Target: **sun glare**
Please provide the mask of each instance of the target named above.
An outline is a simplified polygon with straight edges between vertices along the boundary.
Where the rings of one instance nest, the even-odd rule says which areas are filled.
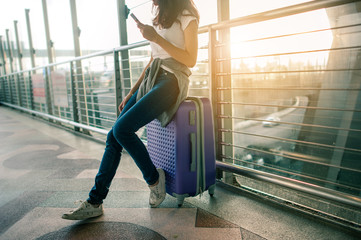
[[[244,63],[253,68],[256,61],[259,67],[263,67],[277,56],[279,64],[283,65],[287,65],[290,57],[295,62],[314,65],[321,64],[327,62],[328,54],[328,50],[332,46],[333,37],[327,15],[325,9],[278,19],[239,27],[231,30],[231,59],[242,59]],[[287,54],[280,57],[278,57],[281,54]],[[311,52],[317,50],[317,52]]]

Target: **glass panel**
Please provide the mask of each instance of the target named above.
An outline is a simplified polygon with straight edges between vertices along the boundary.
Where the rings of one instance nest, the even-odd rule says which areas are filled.
[[[43,10],[41,1],[31,1],[31,5],[29,8],[30,10],[29,15],[32,34],[33,46],[35,50],[35,63],[36,67],[43,66],[47,64],[48,64],[47,46],[46,42],[44,22],[43,14]],[[23,8],[22,11],[24,11]]]
[[[29,1],[22,0],[18,1],[11,1],[6,4],[6,8],[1,10],[0,17],[0,35],[4,36],[1,41],[6,42],[6,36],[5,29],[10,29],[10,37],[14,45],[14,49],[17,49],[16,43],[14,24],[14,20],[18,21],[18,29],[20,41],[20,45],[23,51],[23,57],[26,58],[23,62],[23,67],[31,66],[27,64],[30,62],[28,58],[28,44],[26,27],[25,12],[25,8],[33,7],[36,8],[37,3],[29,3]],[[14,58],[18,57],[17,50],[12,54],[14,54]],[[18,63],[17,58],[16,61],[16,69],[18,69]]]
[[[60,62],[68,60],[75,56],[74,49],[73,35],[71,17],[70,5],[69,1],[47,0],[48,17],[49,21],[50,34],[50,38],[52,42],[54,50],[54,62]]]
[[[36,111],[43,112],[47,112],[46,105],[45,83],[44,75],[43,73],[43,69],[40,69],[31,75],[32,90],[34,105],[34,110]]]
[[[82,54],[85,55],[102,50],[106,50],[111,49],[120,45],[119,39],[118,28],[117,1],[106,1],[106,5],[104,1],[97,1],[77,0],[76,2],[78,11],[77,12],[78,20],[78,24],[81,31],[80,34],[80,42]]]
[[[152,1],[138,0],[126,0],[126,4],[132,13],[134,13],[141,22],[145,24],[151,25],[153,16],[152,13]],[[129,17],[127,21],[128,41],[129,43],[133,43],[145,40],[138,29],[134,20],[130,17]]]
[[[231,18],[235,18],[263,12],[275,9],[289,6],[312,1],[312,0],[274,0],[270,1],[264,0],[242,1],[236,0],[230,0],[230,14]]]
[[[130,62],[131,82],[132,87],[138,80],[146,65],[149,63],[151,54],[150,46],[140,47],[142,48],[130,49],[129,52]],[[123,59],[124,62],[128,59]],[[129,79],[124,79],[127,80]]]
[[[53,115],[57,116],[64,119],[73,120],[72,105],[73,107],[72,96],[70,68],[70,63],[64,64],[56,65],[50,73],[49,78],[50,93],[52,102]]]
[[[89,125],[101,128],[110,128],[114,122],[116,118],[115,88],[115,80],[114,57],[113,55],[106,55],[87,59],[86,59],[81,62],[83,75],[81,76],[75,72],[76,85],[78,86],[77,94],[78,105],[81,109],[80,113],[87,117]]]
[[[4,37],[5,43],[5,49],[7,57],[7,62],[8,60],[7,67],[7,73],[16,72],[17,72],[18,68],[17,56],[17,52],[15,52],[15,35],[13,35],[13,28],[9,29],[7,29],[6,34]]]
[[[19,36],[20,46],[22,53],[22,64],[23,70],[32,68],[31,67],[30,52],[29,45],[27,29],[25,17],[25,13],[24,12],[24,17],[20,20],[19,21],[17,25],[18,29]]]
[[[210,24],[217,23],[217,0],[194,0],[194,2],[196,5],[200,14],[200,21],[199,26],[209,25]]]
[[[199,44],[197,64],[192,69],[192,74],[190,77],[190,82],[188,95],[192,96],[199,96],[210,97],[210,82],[209,59],[208,48],[209,36],[209,33],[199,34],[198,38]]]
[[[360,119],[361,105],[361,89],[358,62],[361,52],[361,17],[354,4],[325,9],[264,22],[238,27],[231,29],[231,62],[234,145],[234,163],[244,166],[300,180],[353,194],[359,195],[361,186],[361,166],[358,161],[361,156],[361,123]],[[225,88],[222,96],[228,96]],[[219,59],[220,64],[228,59]],[[219,75],[226,74],[221,71]]]

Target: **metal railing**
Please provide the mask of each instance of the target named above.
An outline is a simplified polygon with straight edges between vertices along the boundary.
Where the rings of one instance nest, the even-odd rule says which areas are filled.
[[[216,111],[218,158],[218,168],[243,175],[272,182],[288,187],[301,191],[354,206],[360,208],[361,168],[357,162],[361,157],[361,136],[360,121],[357,117],[361,110],[359,105],[361,80],[358,75],[361,68],[358,61],[361,53],[360,21],[349,16],[357,13],[355,1],[315,1],[245,17],[201,28],[200,33],[210,32],[210,53],[212,57],[212,85],[212,98]],[[322,9],[331,25],[326,28],[299,31],[258,36],[233,43],[238,29],[251,24],[256,28],[266,21],[275,20],[274,29],[282,21],[291,21],[295,14],[305,14]],[[291,41],[302,46],[302,39],[324,36],[326,32],[333,38],[330,46],[312,47],[287,51],[287,46],[271,51],[251,53],[234,57],[237,46],[246,51],[245,46],[254,48],[279,44]],[[344,16],[338,16],[336,12],[341,9],[345,10]],[[343,23],[336,23],[336,17],[343,17]],[[292,59],[301,59],[298,64],[292,64]],[[239,29],[239,33],[247,34],[246,30]],[[232,178],[228,180],[224,175],[225,181],[232,182]],[[256,66],[250,67],[256,61]]]
[[[119,55],[121,51],[131,51],[133,49],[140,49],[150,44],[147,41],[134,44],[75,58],[69,61],[60,62],[47,65],[6,75],[1,77],[2,94],[1,103],[10,106],[59,122],[74,126],[77,130],[81,129],[106,134],[117,117],[117,101],[127,94],[131,87],[131,78],[124,78],[120,81],[122,71],[133,71],[133,79],[143,70],[136,66],[131,69],[120,69]],[[147,55],[133,57],[136,60],[126,59],[120,61],[131,61],[136,64],[145,65],[144,63],[149,56]],[[144,50],[145,54],[150,51]]]
[[[361,96],[360,62],[361,50],[361,21],[352,14],[359,14],[356,5],[360,7],[360,1],[314,1],[202,27],[198,30],[205,42],[200,42],[199,61],[192,71],[190,95],[203,95],[211,98],[214,110],[217,162],[218,169],[226,171],[221,177],[223,181],[231,183],[237,174],[280,185],[357,208],[361,208],[361,167],[359,163],[361,156],[360,100]],[[149,58],[148,43],[142,42],[77,58],[71,60],[1,76],[1,103],[37,115],[72,126],[89,134],[96,132],[105,135],[117,116],[117,108],[123,96],[130,90],[134,78],[136,80]],[[328,21],[330,26],[276,33],[262,33],[262,29],[272,26],[276,29],[280,21],[289,22],[305,13],[304,20],[316,10],[315,16],[323,17],[320,21]],[[302,46],[303,42],[324,37],[329,46]],[[239,41],[233,41],[247,34],[251,28],[261,32]],[[121,59],[121,51],[129,51],[130,59]],[[130,69],[122,69],[122,61],[129,62]],[[267,46],[282,46],[277,49],[268,50]],[[260,47],[260,51],[246,52]]]

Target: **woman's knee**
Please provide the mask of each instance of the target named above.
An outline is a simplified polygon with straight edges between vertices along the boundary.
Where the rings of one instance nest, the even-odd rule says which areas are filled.
[[[116,139],[114,135],[114,130],[113,128],[108,132],[106,142],[106,147],[113,147],[117,149],[121,148],[121,146]]]
[[[133,132],[130,127],[127,126],[120,121],[120,122],[113,126],[113,133],[112,131],[113,136],[116,140],[119,144],[120,143],[124,140],[122,139],[127,139]]]
[[[112,129],[108,132],[106,142],[109,143],[113,142],[115,139],[113,133],[113,129]]]

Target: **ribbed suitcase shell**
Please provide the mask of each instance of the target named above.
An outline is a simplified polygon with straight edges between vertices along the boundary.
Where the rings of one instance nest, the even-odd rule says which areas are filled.
[[[180,106],[172,121],[165,128],[161,127],[160,123],[157,119],[147,125],[148,150],[151,158],[156,167],[161,168],[165,171],[166,177],[166,187],[167,193],[177,198],[178,205],[182,205],[185,197],[194,196],[209,189],[209,193],[213,196],[215,184],[215,161],[214,134],[211,104],[208,98],[194,98],[193,99],[184,101]],[[204,116],[197,115],[198,112]],[[194,163],[192,164],[192,153]]]

